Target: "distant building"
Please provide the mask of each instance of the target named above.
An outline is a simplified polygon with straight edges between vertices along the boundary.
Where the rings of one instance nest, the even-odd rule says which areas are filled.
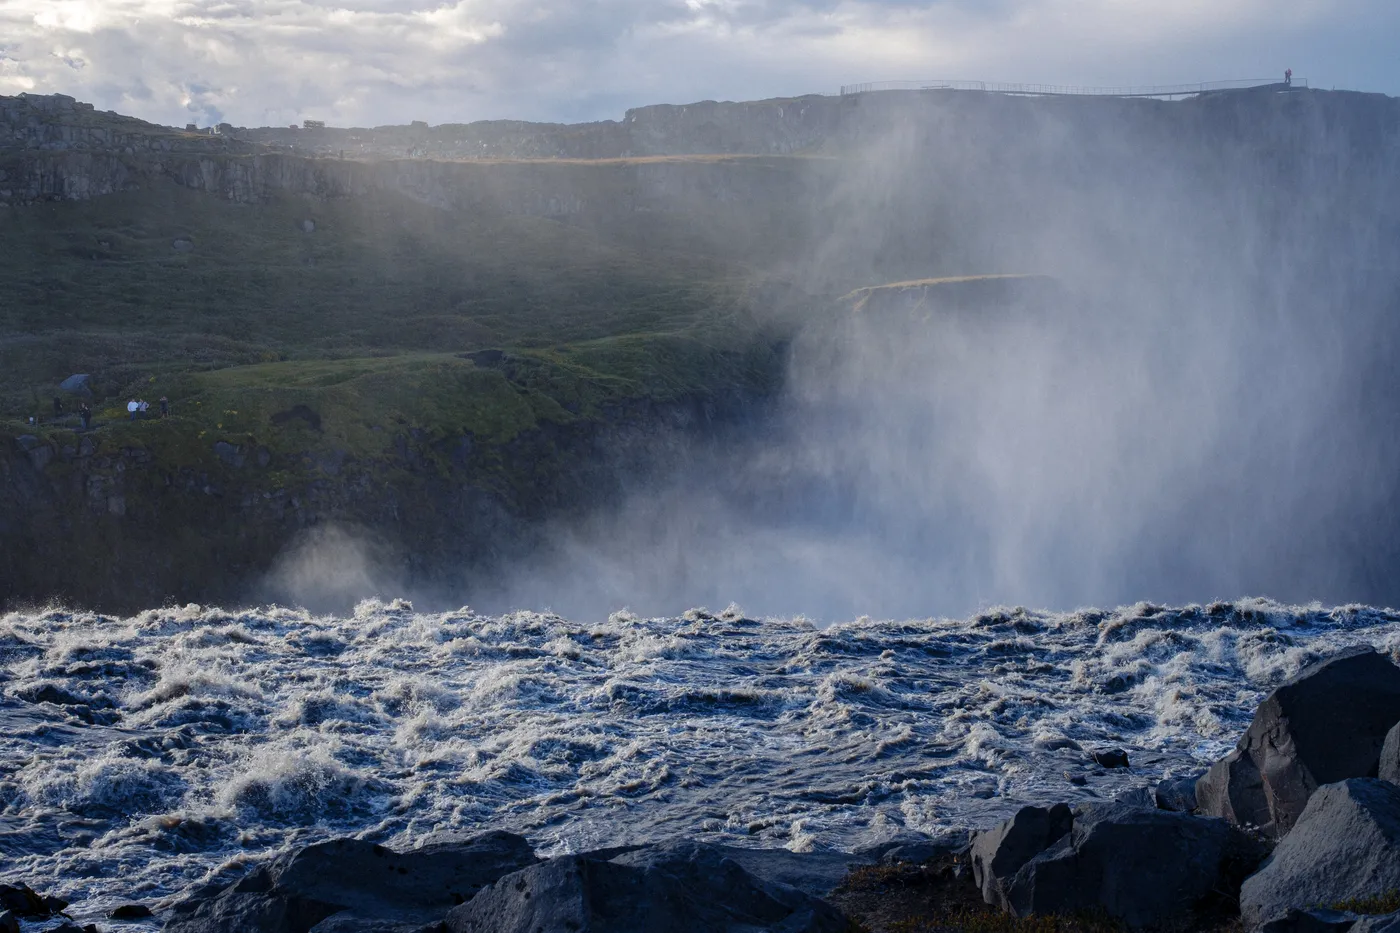
[[[197,124],[193,123],[187,123],[185,129],[188,132],[197,132],[198,128]]]
[[[303,121],[303,127],[306,129],[324,129],[326,126],[326,122],[322,120],[314,120],[308,119]]]

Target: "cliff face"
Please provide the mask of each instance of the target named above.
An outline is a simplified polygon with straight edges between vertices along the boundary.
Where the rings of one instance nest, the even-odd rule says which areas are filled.
[[[1274,202],[1281,213],[1338,211],[1316,199],[1323,190],[1344,201],[1389,207],[1400,170],[1400,99],[1355,93],[1265,90],[1221,93],[1184,101],[1010,97],[969,91],[881,92],[849,96],[637,108],[617,122],[575,126],[495,122],[445,127],[232,131],[218,136],[178,131],[87,109],[68,98],[0,98],[0,206],[94,197],[167,180],[243,204],[282,194],[340,198],[395,191],[439,207],[562,219],[629,237],[660,215],[697,223],[713,249],[753,249],[746,232],[760,227],[759,241],[808,240],[785,257],[811,252],[814,238],[843,256],[851,277],[881,278],[1027,268],[1041,261],[1022,235],[1107,196],[1119,204],[1130,189],[1163,194],[1171,185],[1241,201],[1241,210],[1259,211],[1261,190],[1287,191],[1295,203]],[[360,155],[348,141],[358,133],[378,139]],[[976,219],[949,238],[956,217]],[[949,262],[927,269],[929,251]]]
[[[394,434],[390,456],[359,457],[344,451],[288,458],[255,443],[216,443],[193,465],[179,465],[139,444],[120,444],[99,434],[43,432],[44,436],[0,432],[0,603],[37,603],[56,596],[77,604],[131,612],[167,601],[233,602],[250,598],[314,598],[306,593],[282,594],[268,577],[288,551],[314,529],[337,528],[370,542],[380,577],[406,587],[436,586],[460,596],[469,591],[470,577],[525,555],[539,543],[546,521],[563,522],[618,501],[625,487],[682,458],[696,444],[762,418],[772,396],[734,389],[720,394],[658,402],[639,400],[612,408],[601,418],[564,424],[546,423],[499,445],[466,435],[443,439],[409,428]],[[514,489],[500,488],[500,468],[517,479]]]

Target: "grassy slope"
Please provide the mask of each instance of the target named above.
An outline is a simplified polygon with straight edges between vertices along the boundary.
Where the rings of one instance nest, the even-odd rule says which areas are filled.
[[[500,443],[545,420],[561,423],[594,416],[612,401],[703,393],[718,383],[762,381],[770,362],[744,309],[737,271],[701,254],[623,249],[584,231],[548,220],[439,211],[398,196],[328,202],[290,198],[253,206],[230,203],[169,184],[141,192],[13,210],[0,228],[0,328],[0,425],[18,433],[28,412],[47,420],[57,381],[75,372],[93,373],[101,448],[141,445],[172,466],[208,461],[216,439],[267,445],[276,453],[337,449],[359,456],[386,451],[395,433],[410,427],[430,439],[466,433]],[[163,425],[125,423],[123,405],[130,395],[171,397],[176,417]],[[304,404],[323,416],[320,432],[294,420],[274,426],[271,415]],[[511,348],[507,365],[479,366],[457,354],[488,347]],[[188,252],[173,248],[177,238],[194,242]]]

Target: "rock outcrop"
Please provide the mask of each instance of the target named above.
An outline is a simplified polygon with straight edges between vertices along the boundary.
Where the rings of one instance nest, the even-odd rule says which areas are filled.
[[[1012,910],[1004,889],[1026,863],[1067,835],[1073,827],[1073,813],[1066,804],[1058,804],[1051,808],[1025,807],[995,828],[977,834],[973,840],[970,853],[974,881],[980,890],[985,903]]]
[[[1400,787],[1377,779],[1356,778],[1325,786],[1313,794],[1291,832],[1282,840],[1262,868],[1243,883],[1240,896],[1241,917],[1250,930],[1288,916],[1288,911],[1337,906],[1347,901],[1382,896],[1400,888]]]
[[[1400,786],[1400,721],[1387,734],[1383,745],[1378,766],[1378,777]]]
[[[309,930],[365,933],[410,930],[440,920],[448,910],[471,899],[483,886],[537,861],[528,842],[517,835],[494,831],[460,841],[441,841],[400,853],[363,840],[341,839],[313,845],[283,856],[222,889],[202,891],[176,906],[164,929],[170,933],[224,933],[233,929],[261,933],[305,933]]]
[[[1370,647],[1358,647],[1311,666],[1276,689],[1259,707],[1253,721],[1235,750],[1211,768],[1195,787],[1201,813],[1222,817],[1240,826],[1256,826],[1277,837],[1287,833],[1299,819],[1311,796],[1320,786],[1351,778],[1376,776],[1387,732],[1400,718],[1400,668]]]
[[[835,908],[790,886],[763,881],[717,848],[688,841],[613,854],[562,856],[502,877],[466,904],[449,912],[445,927],[451,933],[648,933],[663,930],[685,930],[691,933],[846,933],[848,922]]]
[[[1203,906],[1209,897],[1230,885],[1229,870],[1235,832],[1225,821],[1117,804],[1088,806],[1075,814],[1073,830],[1053,846],[1028,861],[1003,885],[1010,908],[1018,916],[1101,911],[1134,928],[1158,925],[1185,917]]]

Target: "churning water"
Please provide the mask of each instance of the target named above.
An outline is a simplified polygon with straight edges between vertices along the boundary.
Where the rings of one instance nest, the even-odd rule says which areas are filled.
[[[544,614],[415,613],[408,603],[365,602],[347,619],[283,609],[233,612],[190,606],[119,618],[61,611],[0,617],[0,875],[73,900],[78,917],[94,920],[118,902],[167,900],[204,881],[235,876],[252,860],[327,836],[353,833],[403,848],[435,832],[521,831],[545,854],[684,835],[769,847],[855,849],[910,832],[936,835],[989,822],[1022,804],[1101,797],[1205,764],[1233,744],[1268,687],[1339,647],[1368,642],[1400,658],[1400,613],[1361,607],[1326,609],[1246,601],[1174,610],[1149,605],[1062,614],[996,609],[965,620],[847,623],[819,630],[801,620],[750,620],[735,610],[650,620],[619,614],[593,625]],[[1095,773],[1085,752],[1111,743],[1129,749],[1132,770]],[[1089,775],[1082,787],[1068,783],[1065,772]]]

